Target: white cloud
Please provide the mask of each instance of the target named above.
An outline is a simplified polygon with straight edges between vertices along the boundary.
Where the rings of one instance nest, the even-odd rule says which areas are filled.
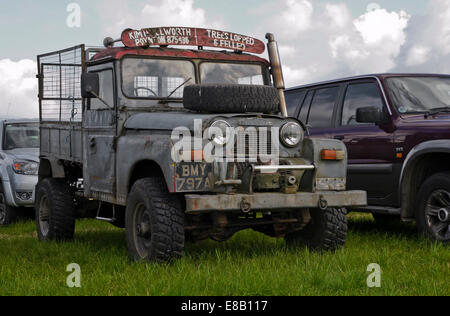
[[[2,59],[0,62],[0,117],[5,117],[34,118],[38,118],[38,94],[36,74],[37,70],[36,62],[28,59],[22,60],[16,62],[9,59]]]
[[[426,10],[423,15],[413,16],[406,31],[406,42],[401,51],[396,61],[397,64],[394,70],[404,72],[425,72],[450,73],[450,1],[446,0],[430,0]]]
[[[410,17],[405,11],[391,12],[381,8],[376,8],[357,17],[353,17],[348,7],[345,3],[331,3],[319,4],[305,0],[278,0],[277,5],[279,13],[273,17],[262,27],[273,32],[277,36],[283,61],[287,85],[290,86],[338,77],[367,73],[388,71],[396,65],[395,61],[406,39],[405,31]]]
[[[291,34],[307,30],[310,26],[313,12],[313,6],[309,1],[305,0],[287,0],[286,3],[287,9],[281,13],[281,17],[277,22],[282,25],[285,23],[289,24],[289,28],[284,29]]]
[[[325,13],[326,15],[329,19],[332,27],[343,28],[347,26],[349,21],[351,20],[351,16],[349,11],[346,5],[344,4],[326,4],[325,7]]]
[[[104,15],[105,35],[118,37],[124,29],[129,28],[141,29],[142,28],[156,26],[184,26],[199,27],[220,28],[224,27],[221,16],[211,17],[208,16],[206,10],[194,6],[194,0],[159,0],[147,1],[148,3],[141,7],[130,8],[126,0],[113,0],[111,1],[105,1],[102,6],[103,10],[109,13]]]
[[[420,45],[415,45],[410,49],[407,57],[406,64],[410,67],[421,65],[428,61],[430,54],[431,49],[428,47]]]
[[[410,16],[405,11],[395,12],[389,12],[384,9],[378,9],[366,13],[357,18],[354,22],[354,25],[361,35],[365,43],[370,44],[377,44],[384,40],[393,41],[397,41],[401,45],[405,42],[406,36],[404,31],[407,26]]]
[[[345,3],[330,2],[321,4],[308,0],[276,0],[255,10],[249,17],[262,21],[257,29],[237,30],[235,31],[262,38],[266,32],[274,33],[279,43],[287,86],[291,86],[346,76],[377,72],[395,71],[416,72],[450,72],[450,0],[430,0],[427,10],[421,15],[410,16],[404,11],[393,12],[377,7],[359,16],[354,16]],[[182,26],[207,27],[230,30],[233,26],[226,23],[220,12],[212,12],[196,6],[195,0],[147,0],[144,4],[131,6],[128,0],[109,0],[100,5],[104,35],[118,37],[123,29],[130,27],[137,28],[165,25]],[[13,61],[4,58],[0,63],[0,116],[10,115],[32,117],[38,116],[36,65],[32,60]]]

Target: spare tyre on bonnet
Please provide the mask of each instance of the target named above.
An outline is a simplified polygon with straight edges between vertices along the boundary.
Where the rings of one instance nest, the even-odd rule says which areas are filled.
[[[274,114],[279,112],[280,108],[280,101],[278,91],[274,87],[261,85],[216,84],[204,84],[200,85],[195,85],[187,86],[184,90],[184,108],[196,111],[214,113],[255,113]]]
[[[366,205],[366,193],[359,191],[346,191],[347,152],[343,142],[305,138],[305,126],[295,119],[287,117],[282,71],[273,34],[267,36],[270,62],[253,54],[263,54],[265,43],[251,37],[216,30],[175,27],[162,27],[139,30],[126,29],[119,40],[105,39],[105,50],[86,49],[84,45],[39,56],[39,95],[41,124],[41,160],[36,208],[36,220],[39,239],[44,240],[67,240],[73,238],[76,218],[96,218],[126,229],[127,248],[132,259],[165,262],[183,256],[185,242],[209,238],[223,242],[241,230],[251,229],[273,237],[285,237],[288,245],[305,245],[318,250],[335,250],[344,245],[347,231],[346,207]],[[198,50],[171,48],[178,45],[198,46]],[[207,46],[229,51],[206,50]],[[115,46],[115,42],[122,42],[123,46]]]

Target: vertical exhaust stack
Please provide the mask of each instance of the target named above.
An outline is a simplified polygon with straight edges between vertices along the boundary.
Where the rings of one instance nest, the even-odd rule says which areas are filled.
[[[268,49],[269,57],[271,65],[273,80],[274,78],[274,84],[276,88],[279,92],[280,100],[280,110],[283,117],[288,117],[286,102],[284,92],[285,84],[278,47],[277,43],[273,34],[267,32],[266,37],[268,41],[267,45]]]

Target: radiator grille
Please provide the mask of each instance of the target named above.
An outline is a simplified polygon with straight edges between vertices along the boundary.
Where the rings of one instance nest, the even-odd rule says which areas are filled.
[[[272,135],[270,130],[262,129],[264,130],[257,130],[256,128],[257,133],[248,133],[244,131],[238,131],[235,137],[234,144],[234,153],[233,157],[236,159],[257,159],[263,156],[269,156],[273,153],[272,146]]]

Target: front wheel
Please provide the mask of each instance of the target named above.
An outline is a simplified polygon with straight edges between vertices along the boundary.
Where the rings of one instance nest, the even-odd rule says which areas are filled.
[[[420,233],[430,239],[446,243],[450,242],[450,173],[440,173],[430,177],[422,186],[419,192],[418,199],[418,206],[416,213],[417,226]]]
[[[317,251],[335,251],[344,246],[345,245],[348,228],[347,213],[345,209],[329,208],[324,211],[319,209],[311,210],[311,220],[304,230],[288,234],[285,239],[288,245],[293,246],[306,246],[312,250]]]
[[[132,260],[137,261],[162,262],[168,262],[182,257],[184,249],[185,238],[184,221],[184,213],[180,202],[177,197],[171,196],[164,181],[159,178],[147,178],[138,181],[134,184],[128,199],[126,211],[126,238],[128,251]]]
[[[69,240],[73,239],[75,227],[75,219],[74,196],[72,189],[62,180],[49,178],[40,182],[37,187],[36,194],[36,203],[35,207],[36,211],[36,222],[38,237],[41,241],[59,240]]]

